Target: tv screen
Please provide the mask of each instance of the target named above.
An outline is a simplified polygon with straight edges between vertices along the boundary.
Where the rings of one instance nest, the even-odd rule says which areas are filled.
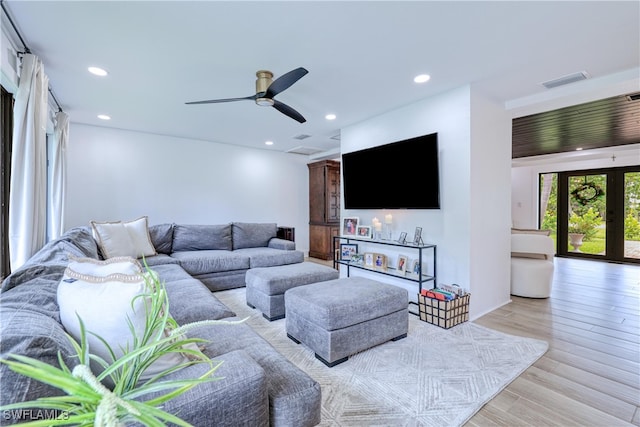
[[[343,186],[345,209],[440,209],[439,184],[438,149],[437,133],[426,135],[349,153],[342,154]]]

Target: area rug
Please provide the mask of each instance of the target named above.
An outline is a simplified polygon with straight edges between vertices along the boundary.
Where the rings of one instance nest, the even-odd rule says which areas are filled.
[[[322,426],[459,426],[469,420],[473,415],[546,352],[548,344],[543,341],[509,335],[469,322],[464,323],[447,330],[422,322],[415,316],[409,314],[409,330],[407,338],[383,344],[350,357],[346,362],[329,369],[314,357],[314,353],[302,344],[297,345],[286,336],[284,319],[270,322],[263,318],[260,312],[247,306],[244,288],[215,293],[217,297],[242,318],[247,317],[250,326],[286,357],[318,382],[322,389]]]

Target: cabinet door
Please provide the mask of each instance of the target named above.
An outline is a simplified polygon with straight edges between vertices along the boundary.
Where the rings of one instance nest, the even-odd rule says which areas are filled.
[[[325,167],[319,167],[315,165],[309,165],[309,202],[310,224],[326,223],[325,217],[326,213],[325,204]]]
[[[339,222],[340,218],[340,168],[328,167],[326,175],[326,209],[327,207],[326,218],[327,222]]]

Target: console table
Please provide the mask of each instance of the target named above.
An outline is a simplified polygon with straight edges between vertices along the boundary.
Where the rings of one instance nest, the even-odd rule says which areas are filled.
[[[418,295],[423,288],[423,284],[432,282],[434,284],[430,288],[436,287],[436,244],[425,244],[417,245],[410,243],[401,243],[397,241],[389,240],[378,240],[362,238],[354,236],[335,236],[333,240],[334,253],[333,262],[334,269],[343,264],[347,269],[347,277],[350,277],[350,269],[354,268],[368,271],[416,283],[418,284]],[[356,263],[340,259],[341,255],[339,249],[341,243],[354,243],[359,242],[369,245],[378,245],[392,247],[402,248],[403,250],[417,252],[417,258],[419,265],[419,275],[411,271],[399,272],[394,268],[388,266],[385,270],[366,266],[362,263]],[[432,274],[428,274],[423,268],[423,253],[431,254],[432,264]],[[409,304],[417,306],[417,303],[410,301]],[[409,311],[415,315],[419,313]]]

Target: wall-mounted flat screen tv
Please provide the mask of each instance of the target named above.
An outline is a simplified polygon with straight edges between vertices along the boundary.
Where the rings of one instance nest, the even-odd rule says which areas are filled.
[[[440,209],[438,145],[437,133],[422,136],[348,153],[342,155],[343,186],[345,209]]]

